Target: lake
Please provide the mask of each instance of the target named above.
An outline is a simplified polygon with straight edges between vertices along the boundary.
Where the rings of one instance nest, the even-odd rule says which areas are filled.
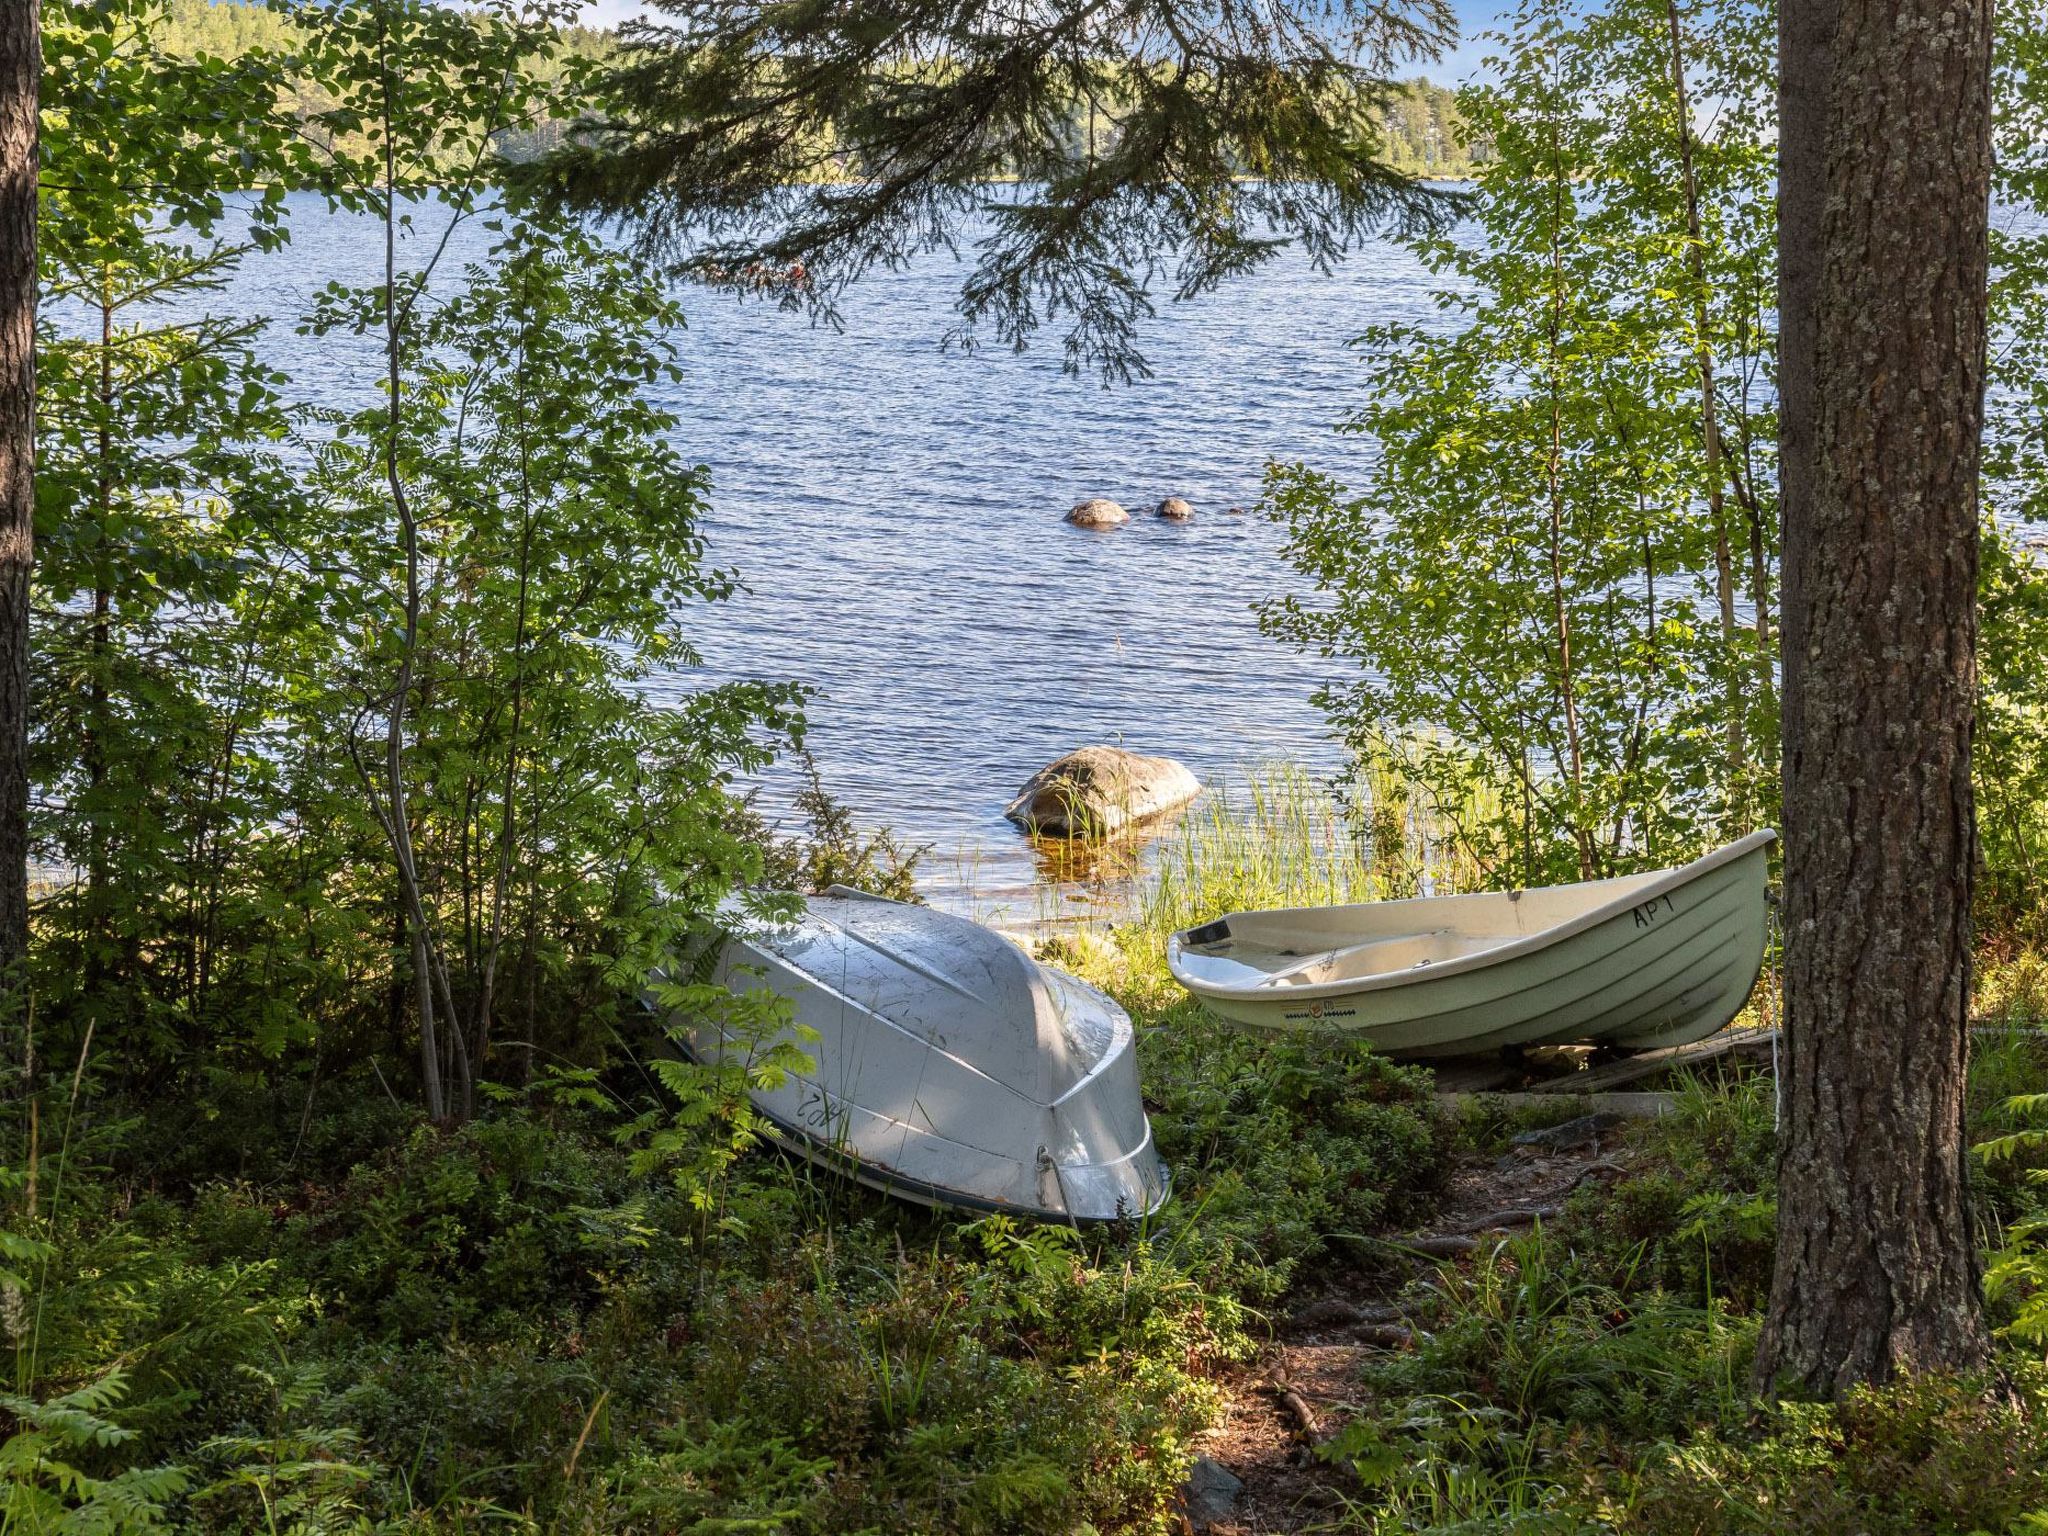
[[[1065,750],[1095,741],[1178,757],[1216,787],[1275,757],[1334,773],[1343,759],[1310,698],[1329,664],[1290,652],[1259,633],[1251,605],[1299,586],[1280,556],[1280,530],[1255,513],[1268,461],[1297,460],[1354,479],[1368,469],[1370,445],[1332,430],[1361,400],[1362,363],[1348,342],[1372,323],[1435,318],[1421,266],[1393,245],[1371,245],[1330,276],[1291,256],[1192,304],[1166,306],[1141,338],[1155,377],[1113,389],[1062,374],[1057,334],[1026,352],[942,350],[962,269],[948,258],[872,277],[846,296],[843,331],[702,289],[687,293],[688,328],[675,338],[686,377],[659,399],[680,418],[679,447],[711,469],[710,556],[748,584],[737,600],[688,615],[703,668],[655,684],[657,697],[740,675],[801,679],[816,689],[810,740],[826,783],[866,823],[930,848],[920,873],[933,900],[986,915],[1037,916],[1048,901],[1046,866],[1000,812],[1025,778]],[[293,335],[289,324],[328,281],[374,282],[380,257],[376,226],[300,198],[288,251],[252,261],[210,308],[278,317],[264,345],[306,398],[328,405],[360,404],[374,385],[374,356]],[[1099,494],[1126,504],[1132,522],[1108,533],[1077,530],[1061,520],[1073,502]],[[1167,494],[1188,498],[1198,514],[1185,526],[1158,520],[1149,510]],[[459,231],[448,261],[479,256],[491,237],[476,224]],[[787,779],[771,775],[762,803],[786,805]],[[1054,898],[1087,894],[1053,874]]]

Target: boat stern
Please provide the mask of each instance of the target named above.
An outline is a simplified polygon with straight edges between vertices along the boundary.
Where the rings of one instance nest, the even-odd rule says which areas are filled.
[[[1063,1215],[1075,1223],[1141,1219],[1155,1213],[1171,1195],[1171,1174],[1154,1150],[1148,1128],[1144,1145],[1112,1162],[1053,1164]]]

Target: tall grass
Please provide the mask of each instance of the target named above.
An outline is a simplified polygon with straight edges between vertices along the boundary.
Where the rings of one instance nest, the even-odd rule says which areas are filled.
[[[1214,790],[1182,819],[1172,838],[1160,847],[1150,876],[1139,883],[1123,946],[1127,952],[1163,956],[1165,936],[1231,911],[1345,904],[1473,889],[1480,873],[1405,781],[1388,772],[1362,774],[1341,796],[1330,786],[1293,763],[1277,762],[1247,770],[1242,782]]]

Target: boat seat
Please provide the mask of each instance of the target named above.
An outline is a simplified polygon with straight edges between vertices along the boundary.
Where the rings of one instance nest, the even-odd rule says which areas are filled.
[[[1316,984],[1336,978],[1340,966],[1345,979],[1404,969],[1458,952],[1451,930],[1447,928],[1418,933],[1384,936],[1313,954],[1270,974],[1260,985],[1270,987]]]

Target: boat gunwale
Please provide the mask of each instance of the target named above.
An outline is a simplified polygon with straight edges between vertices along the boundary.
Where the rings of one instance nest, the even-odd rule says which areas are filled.
[[[1539,1043],[1555,1034],[1555,1026],[1535,1028],[1539,1020],[1552,1019],[1560,1012],[1575,1012],[1588,1000],[1639,980],[1652,966],[1633,966],[1612,979],[1516,1022],[1443,1038],[1441,1020],[1501,1006],[1498,999],[1476,1004],[1466,1002],[1426,1013],[1412,1013],[1350,1029],[1338,1028],[1331,1032],[1376,1040],[1390,1031],[1420,1028],[1429,1036],[1426,1049],[1434,1049],[1439,1042],[1459,1046],[1492,1040],[1494,1045],[1477,1045],[1478,1050]],[[1699,954],[1682,962],[1677,977],[1711,964],[1709,975],[1750,973],[1749,990],[1761,968],[1761,944],[1755,967],[1724,953],[1732,941],[1722,929],[1739,914],[1731,911],[1660,952],[1660,957],[1677,956],[1697,946]],[[1639,1009],[1643,999],[1674,980],[1674,975],[1640,985],[1598,1016]],[[1521,988],[1505,996],[1519,999],[1571,977],[1584,977],[1593,967],[1580,964],[1532,987]],[[1381,1046],[1389,1052],[1424,1051],[1424,1045]],[[1588,1029],[1572,1038],[1600,1038],[1603,1033]],[[1496,1037],[1512,1032],[1517,1038],[1499,1041]]]
[[[1274,989],[1265,981],[1228,985],[1184,973],[1180,961],[1187,928],[1170,936],[1167,948],[1168,970],[1181,985],[1197,996],[1238,1000],[1309,1001],[1419,985],[1441,978],[1483,970],[1534,954],[1601,925],[1766,848],[1778,838],[1775,828],[1762,828],[1685,865],[1664,871],[1643,885],[1562,922],[1502,944],[1434,964],[1396,972]],[[1239,918],[1270,917],[1282,912],[1340,912],[1344,907],[1239,910],[1211,920],[1228,924]],[[1356,909],[1382,908],[1387,902],[1345,904]],[[1421,907],[1432,902],[1459,898],[1409,898]],[[1511,892],[1474,893],[1517,897],[1527,887]]]
[[[756,1102],[753,1107],[768,1127],[762,1135],[784,1153],[828,1169],[878,1193],[937,1208],[956,1208],[1019,1216],[1047,1223],[1072,1225],[1106,1223],[1127,1219],[1148,1219],[1164,1207],[1173,1194],[1172,1168],[1159,1154],[1147,1115],[1145,1142],[1116,1161],[1128,1163],[1150,1150],[1160,1175],[1158,1198],[1149,1209],[1121,1214],[1101,1215],[1008,1202],[899,1172],[889,1164],[823,1141]],[[985,1156],[998,1155],[957,1142],[935,1131],[922,1133]],[[703,1058],[685,1036],[680,1045],[690,1060],[702,1062]],[[1108,1168],[1117,1164],[1054,1164],[1055,1174],[1061,1168]],[[815,1081],[793,1073],[793,1077],[820,1087]]]

